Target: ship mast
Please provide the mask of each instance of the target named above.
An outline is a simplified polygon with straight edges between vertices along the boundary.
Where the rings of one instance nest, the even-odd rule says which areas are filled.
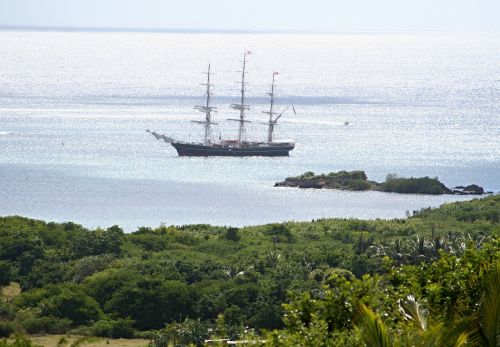
[[[272,76],[271,92],[267,93],[270,97],[270,107],[269,111],[261,111],[264,113],[269,115],[269,122],[267,123],[268,127],[268,133],[267,142],[270,143],[272,142],[272,137],[273,131],[279,117],[273,120],[273,115],[277,114],[274,110],[274,100],[275,76],[280,73],[274,72]]]
[[[193,121],[193,122],[205,125],[204,144],[207,145],[210,140],[210,129],[211,125],[218,124],[213,122],[212,121],[211,113],[212,111],[216,112],[217,108],[210,105],[211,101],[211,87],[213,86],[210,82],[210,76],[213,74],[210,72],[211,66],[209,62],[208,71],[204,74],[207,74],[207,82],[200,84],[206,86],[206,105],[195,106],[195,108],[201,112],[205,113],[206,117],[205,116],[205,121]]]
[[[237,146],[241,147],[242,140],[245,130],[245,126],[244,128],[245,123],[249,123],[249,121],[245,120],[245,111],[250,109],[249,105],[245,105],[245,88],[246,84],[245,79],[246,56],[252,52],[245,50],[243,60],[243,67],[241,73],[242,73],[241,78],[241,82],[236,82],[241,84],[241,96],[239,104],[232,104],[231,107],[236,110],[240,110],[240,115],[239,119],[227,119],[230,120],[238,121],[239,123]]]
[[[269,111],[261,111],[264,113],[269,115],[269,123],[261,123],[268,126],[268,133],[267,142],[272,144],[272,137],[274,129],[278,121],[289,108],[291,107],[294,113],[296,113],[295,109],[293,105],[286,107],[283,111],[279,113],[274,111],[274,107],[275,101],[274,99],[275,95],[275,76],[279,74],[278,72],[274,72],[272,76],[271,92],[267,93],[270,97],[270,107]],[[274,119],[273,118],[274,115],[278,115]]]

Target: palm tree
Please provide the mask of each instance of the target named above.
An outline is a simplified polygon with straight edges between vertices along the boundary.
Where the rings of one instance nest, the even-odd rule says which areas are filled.
[[[481,299],[478,305],[478,311],[470,317],[455,317],[450,313],[443,322],[437,322],[429,326],[427,312],[414,297],[410,295],[404,300],[398,301],[399,309],[405,320],[412,323],[407,331],[394,332],[389,330],[378,316],[366,306],[361,304],[355,326],[363,341],[369,347],[402,346],[427,347],[436,346],[449,347],[472,346],[480,346],[495,347],[500,346],[500,260],[497,260],[491,267],[480,285]]]
[[[478,312],[474,317],[474,332],[473,336],[481,346],[495,347],[500,346],[500,260],[497,260],[492,266],[488,274],[484,277],[481,285],[482,295]]]
[[[413,296],[408,296],[406,300],[400,303],[400,308],[405,319],[412,322],[412,327],[405,331],[393,332],[389,331],[380,318],[372,311],[364,305],[360,305],[359,313],[360,317],[357,321],[356,328],[360,334],[363,342],[370,347],[383,347],[390,346],[397,347],[401,346],[424,347],[458,347],[465,346],[468,341],[467,325],[461,322],[448,321],[444,323],[438,323],[430,327],[427,324],[427,313],[420,305]]]
[[[361,334],[362,339],[364,343],[368,346],[373,347],[386,347],[395,346],[393,339],[390,335],[381,319],[372,311],[362,303],[359,307],[359,318],[356,324],[356,327]]]

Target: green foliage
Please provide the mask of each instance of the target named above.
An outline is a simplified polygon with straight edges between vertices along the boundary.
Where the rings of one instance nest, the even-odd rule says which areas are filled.
[[[190,345],[203,346],[205,339],[210,338],[210,332],[213,331],[213,325],[205,321],[186,319],[180,323],[175,322],[168,325],[165,329],[157,331],[149,347],[161,347],[166,346],[170,343],[175,346],[185,346]]]
[[[374,182],[368,181],[364,171],[358,171],[346,172],[348,171],[331,172],[327,175],[322,174],[320,175],[316,175],[310,171],[299,176],[286,178],[284,186],[297,186],[303,188],[320,188],[343,189],[361,191],[370,189],[374,186]]]
[[[266,232],[267,235],[271,236],[273,242],[293,242],[293,236],[289,228],[284,224],[270,224],[267,229]]]
[[[0,320],[11,320],[14,318],[15,314],[15,309],[16,309],[12,303],[7,301],[0,297]]]
[[[216,336],[219,337],[226,338],[231,340],[235,340],[239,339],[242,335],[244,330],[243,326],[240,324],[228,324],[223,314],[219,314],[217,318],[215,324],[215,328],[214,328]]]
[[[38,259],[33,262],[30,272],[21,278],[21,287],[23,290],[27,290],[35,288],[39,288],[49,284],[59,283],[64,282],[67,278],[67,268],[68,264],[64,264],[59,262],[56,262],[52,259]]]
[[[8,337],[17,330],[17,327],[15,323],[11,321],[4,320],[0,320],[0,338],[7,337]]]
[[[38,316],[28,311],[20,311],[17,318],[22,326],[26,332],[31,334],[38,333],[59,334],[66,333],[70,329],[72,325],[72,321],[67,318],[61,318],[50,316]]]
[[[478,328],[474,331],[478,340],[482,346],[500,346],[500,260],[498,260],[490,267],[492,268],[486,270],[487,272],[481,283],[482,291],[482,295],[480,299],[480,306],[478,311],[474,317]]]
[[[36,345],[30,340],[30,339],[25,336],[21,334],[14,334],[8,339],[0,339],[0,347],[40,347]]]
[[[275,186],[281,186],[305,188],[319,188],[340,189],[357,191],[374,190],[407,194],[430,194],[432,195],[453,193],[453,192],[436,178],[425,177],[413,178],[407,178],[399,177],[395,174],[388,174],[385,182],[381,183],[373,181],[369,181],[364,171],[347,171],[331,172],[325,176],[324,174],[316,175],[310,171],[299,176],[286,178],[284,182],[278,182]],[[471,184],[468,188],[482,193],[482,188]]]
[[[239,229],[230,227],[230,229],[229,227],[224,235],[224,236],[227,240],[234,241],[238,241],[242,238],[241,237],[239,233]]]
[[[9,260],[17,260],[21,257],[26,254],[32,253],[39,256],[43,254],[43,244],[41,239],[27,232],[16,232],[18,231],[10,232],[7,230],[3,229],[1,233],[2,237],[2,248],[0,248],[0,259]]]
[[[0,287],[3,286],[8,285],[12,280],[12,269],[10,263],[6,261],[0,261]]]
[[[49,285],[43,288],[37,289],[23,293],[15,298],[15,305],[21,309],[18,313],[19,318],[21,322],[31,333],[38,329],[42,330],[51,329],[56,326],[60,326],[88,324],[99,319],[102,315],[101,309],[96,301],[85,293],[79,286],[71,284],[65,284],[61,285]],[[61,320],[59,324],[53,323],[58,320]],[[31,327],[26,327],[28,323]]]
[[[427,312],[427,335],[449,334],[447,322],[460,327],[472,320],[485,337],[496,327],[492,320],[495,304],[483,294],[487,285],[484,279],[500,256],[500,196],[491,197],[444,205],[437,209],[422,209],[406,219],[385,220],[321,219],[311,222],[292,222],[240,228],[231,228],[197,225],[143,228],[132,234],[125,234],[117,227],[90,231],[72,223],[47,223],[19,217],[0,217],[0,266],[9,271],[9,280],[22,284],[23,292],[13,299],[10,294],[0,301],[0,321],[14,321],[14,330],[55,333],[75,331],[106,336],[127,336],[184,322],[187,330],[204,331],[199,326],[210,326],[215,337],[245,338],[244,327],[258,331],[280,329],[270,333],[268,343],[311,346],[362,345],[362,331],[352,329],[360,304],[370,308],[385,326],[389,335],[401,330],[400,338],[412,341],[417,326],[409,305],[404,304],[410,294],[415,295],[414,312]],[[478,334],[467,334],[468,341],[484,341]],[[451,307],[454,315],[465,319],[449,319]],[[338,174],[321,175],[324,181]]]
[[[370,189],[371,188],[371,184],[365,180],[357,179],[353,179],[355,180],[350,180],[347,184],[347,188],[348,190],[359,191],[365,191]]]
[[[387,329],[379,317],[376,316],[372,311],[368,309],[365,305],[361,304],[359,307],[359,319],[356,325],[359,330],[361,331],[361,335],[364,343],[368,346],[373,347],[390,347],[394,345],[391,342],[388,334]]]
[[[381,277],[364,276],[360,279],[351,278],[351,281],[338,276],[332,276],[327,282],[329,287],[320,292],[305,293],[285,306],[285,317],[286,329],[272,333],[269,337],[274,341],[278,335],[283,341],[293,341],[299,336],[325,336],[327,340],[320,345],[334,345],[333,339],[336,333],[349,334],[351,341],[348,345],[358,345],[355,338],[361,338],[367,346],[461,346],[467,343],[473,345],[498,346],[500,331],[500,239],[497,238],[480,249],[470,248],[459,257],[443,253],[441,259],[428,264],[422,263],[418,267],[411,265],[395,267]],[[424,298],[427,309],[418,301],[410,293],[418,293]],[[353,331],[350,322],[355,321],[357,329]],[[377,314],[367,307],[377,308]],[[312,345],[307,341],[300,341],[305,345]],[[352,307],[359,307],[359,312],[355,312]]]
[[[157,329],[178,318],[186,317],[192,314],[192,304],[195,300],[194,294],[190,287],[183,283],[176,281],[163,281],[161,280],[144,277],[136,282],[127,282],[113,294],[105,306],[105,310],[110,313],[115,313],[122,317],[130,316],[135,322],[135,327],[140,330],[144,330]]]
[[[103,315],[98,303],[94,299],[87,295],[81,290],[81,289],[66,287],[58,294],[45,299],[39,304],[42,308],[41,314],[44,316],[51,316],[70,319],[75,325],[88,324],[98,319]]]
[[[467,345],[468,342],[473,342],[469,338],[467,328],[467,324],[462,321],[457,321],[449,320],[444,323],[437,323],[428,329],[421,325],[417,324],[413,328],[406,326],[401,327],[396,331],[391,331],[387,325],[374,312],[364,305],[360,305],[356,326],[357,332],[365,344],[365,345],[378,347],[389,346],[411,346],[420,347],[441,346],[446,347],[450,346],[458,347]],[[410,315],[403,310],[404,314]]]
[[[105,230],[99,229],[91,231],[85,231],[78,236],[73,244],[75,257],[80,257],[110,253],[119,254],[121,251],[121,246],[124,236],[122,229],[115,225]]]
[[[429,194],[433,195],[449,193],[451,191],[443,185],[437,178],[432,178],[425,176],[427,177],[413,178],[390,178],[382,184],[382,190],[386,192],[392,192],[408,194]]]
[[[311,171],[309,171],[299,176],[298,177],[298,178],[303,179],[309,179],[315,177],[315,173]]]
[[[118,338],[130,338],[134,336],[136,331],[133,326],[135,322],[129,318],[123,318],[113,319],[106,317],[92,324],[90,328],[92,335],[101,337]]]
[[[434,209],[426,208],[415,212],[416,217],[432,220],[445,220],[450,221],[455,220],[459,222],[473,223],[476,228],[482,226],[476,222],[488,222],[492,224],[498,224],[500,221],[500,197],[499,195],[483,199],[476,199],[469,201],[450,203],[444,204],[438,209]],[[496,233],[500,232],[500,228],[496,228]]]
[[[116,269],[107,269],[86,278],[83,283],[83,288],[86,292],[89,295],[97,301],[100,305],[102,307],[109,301],[114,293],[124,286],[131,285],[140,279],[141,276],[135,271],[127,271]]]
[[[76,282],[80,282],[87,277],[104,270],[113,260],[114,256],[110,254],[102,254],[104,255],[89,256],[82,258],[75,262],[72,271],[73,272],[72,281]]]

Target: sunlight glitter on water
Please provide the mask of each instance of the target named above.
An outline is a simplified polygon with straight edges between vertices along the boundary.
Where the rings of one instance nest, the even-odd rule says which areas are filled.
[[[395,33],[318,35],[260,34],[205,34],[0,31],[0,41],[3,45],[0,61],[0,161],[2,177],[0,215],[19,214],[58,220],[74,219],[88,225],[124,224],[132,228],[144,224],[155,225],[168,220],[179,224],[198,222],[241,225],[292,219],[331,217],[387,218],[404,216],[405,211],[438,204],[457,197],[435,197],[286,190],[272,188],[273,182],[311,170],[318,173],[342,170],[365,169],[370,179],[382,181],[389,172],[405,176],[437,176],[448,186],[476,183],[494,191],[500,190],[500,86],[498,82],[500,39],[494,34]],[[190,122],[200,116],[192,107],[203,100],[202,74],[210,57],[215,74],[214,100],[219,108],[214,136],[235,137],[235,126],[224,120],[235,115],[228,106],[238,94],[237,79],[242,47],[253,47],[249,63],[249,101],[253,108],[248,117],[256,122],[248,127],[248,138],[262,139],[266,132],[258,122],[265,120],[266,96],[271,73],[278,70],[278,105],[294,104],[298,115],[286,114],[276,130],[277,138],[293,138],[298,145],[289,158],[179,158],[169,145],[157,141],[144,130],[152,129],[183,140],[197,141],[203,136],[199,126]]]

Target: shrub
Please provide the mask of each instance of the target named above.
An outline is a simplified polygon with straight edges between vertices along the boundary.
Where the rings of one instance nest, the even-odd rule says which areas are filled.
[[[293,236],[289,227],[284,224],[270,224],[266,230],[266,234],[272,236],[273,241],[276,242],[293,242]]]
[[[1,298],[0,299],[0,320],[3,319],[8,320],[12,319],[15,315],[15,309],[13,305],[9,302],[7,302]]]
[[[21,321],[22,326],[23,326],[27,333],[31,334],[36,333],[61,334],[65,333],[69,330],[72,323],[71,319],[65,318],[59,318],[51,316],[36,317],[30,316],[32,317],[27,317]]]
[[[186,317],[191,315],[193,311],[193,305],[196,300],[194,290],[186,284],[178,281],[165,281],[160,279],[144,277],[137,280],[124,283],[124,285],[113,293],[111,299],[105,304],[105,310],[110,313],[113,313],[122,317],[131,317],[135,322],[135,328],[141,330],[158,329],[180,316]]]
[[[60,294],[50,297],[42,301],[40,305],[43,316],[53,316],[63,318],[67,318],[72,321],[75,325],[87,324],[91,322],[99,319],[102,313],[98,303],[92,298],[86,294],[81,290],[73,290],[70,288],[64,288]]]
[[[135,321],[129,318],[120,318],[114,320],[110,318],[104,318],[94,323],[91,327],[91,331],[92,335],[101,337],[118,338],[132,338],[135,334],[135,330],[133,327]]]
[[[120,254],[124,236],[122,229],[115,225],[105,230],[99,229],[83,232],[76,237],[73,242],[73,251],[75,256],[79,258],[86,256],[103,254],[105,253]]]
[[[15,325],[13,322],[9,321],[2,321],[4,320],[0,321],[0,337],[9,337],[13,332],[17,330]]]
[[[226,233],[224,235],[225,239],[232,241],[238,241],[242,238],[241,237],[239,233],[239,229],[237,228],[232,227],[228,228]]]
[[[150,345],[152,347],[160,347],[167,346],[169,342],[173,341],[175,345],[187,346],[192,344],[198,346],[203,346],[204,340],[210,337],[210,332],[213,331],[213,326],[207,321],[195,320],[191,319],[187,319],[181,323],[171,323],[164,329],[157,332]]]
[[[0,260],[0,287],[3,286],[7,285],[11,282],[12,278],[12,272],[10,264],[8,262]]]
[[[71,323],[75,325],[87,324],[98,320],[102,314],[99,304],[91,297],[84,292],[80,286],[73,284],[65,283],[57,285],[53,284],[37,289],[25,292],[16,297],[14,303],[20,309],[17,315],[19,320],[22,321],[26,318],[35,318],[45,316],[59,318],[65,318]],[[36,320],[33,324],[37,325]]]
[[[369,190],[371,187],[370,183],[365,180],[359,179],[353,179],[355,180],[351,180],[348,184],[348,189],[351,190],[358,191],[362,191]]]
[[[112,260],[113,262],[114,256],[111,254],[104,254],[100,255],[94,256],[89,256],[79,259],[75,264],[73,268],[73,281],[79,283],[85,278],[97,272],[99,272],[105,269]]]
[[[437,178],[423,177],[419,178],[393,178],[386,181],[382,186],[382,190],[386,192],[393,192],[411,194],[434,194],[434,195],[447,193],[450,190],[444,186]]]
[[[15,334],[13,337],[12,335],[10,339],[4,339],[0,340],[0,347],[39,347],[35,345],[34,345],[32,341],[25,336],[21,334]]]
[[[360,180],[365,181],[367,180],[367,176],[365,172],[363,171],[353,171],[348,173],[351,179],[356,180]]]
[[[309,179],[314,177],[315,175],[315,173],[311,171],[309,171],[303,174],[298,177],[300,179]]]

